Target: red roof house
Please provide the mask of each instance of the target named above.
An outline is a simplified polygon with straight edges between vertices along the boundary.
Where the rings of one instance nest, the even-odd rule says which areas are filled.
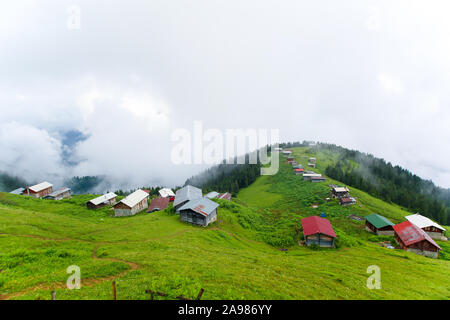
[[[438,257],[439,250],[441,249],[428,234],[421,229],[410,222],[406,221],[399,224],[393,226],[395,232],[394,236],[397,242],[402,248],[404,250],[416,253],[422,255],[434,258]]]
[[[333,229],[329,220],[316,216],[309,217],[301,219],[303,229],[303,233],[305,238],[306,243],[308,246],[314,244],[318,245],[322,247],[334,247],[334,238],[336,238],[336,235]]]
[[[217,196],[218,199],[223,199],[231,201],[232,196],[233,195],[227,192],[223,193],[222,193]]]
[[[153,199],[147,211],[147,212],[151,212],[163,210],[167,208],[169,204],[170,200],[170,198],[164,198],[161,197]]]

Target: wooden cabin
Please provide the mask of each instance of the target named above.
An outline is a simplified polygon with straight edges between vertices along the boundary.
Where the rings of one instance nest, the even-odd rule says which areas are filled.
[[[68,198],[72,197],[71,196],[71,189],[69,188],[63,188],[49,194],[44,197],[44,199],[56,200],[60,200]]]
[[[190,200],[179,209],[180,219],[182,221],[190,223],[197,225],[206,226],[213,222],[217,220],[217,209],[220,205],[215,202],[206,198],[198,198],[200,199]]]
[[[292,163],[294,160],[295,159],[291,156],[290,155],[287,159],[287,163]]]
[[[167,208],[170,202],[170,197],[160,197],[152,200],[150,205],[147,211],[145,212],[151,213],[149,212],[159,211],[163,210]]]
[[[405,217],[406,219],[427,233],[431,238],[436,239],[443,240],[447,240],[445,236],[445,229],[441,226],[435,222],[428,218],[419,214],[414,214]]]
[[[399,224],[393,226],[395,239],[402,249],[411,252],[421,255],[433,258],[437,258],[440,250],[441,250],[440,246],[436,244],[434,240],[424,231],[420,228],[413,224],[409,221],[406,221]]]
[[[310,173],[308,172],[303,174],[303,179],[306,180],[311,180],[312,177],[320,177],[323,175],[316,173]]]
[[[341,206],[347,206],[356,204],[356,199],[355,199],[352,197],[343,197],[339,199],[339,202]]]
[[[134,192],[114,205],[114,211],[116,217],[123,216],[130,216],[142,211],[148,208],[148,204],[149,194],[142,190],[139,189]]]
[[[109,193],[108,193],[98,197],[91,200],[86,203],[88,209],[98,209],[106,206],[115,205],[117,196],[115,193],[111,192]]]
[[[339,199],[345,197],[350,197],[349,193],[349,189],[346,187],[337,187],[333,186],[330,193],[333,198]]]
[[[295,167],[294,172],[296,175],[304,174],[304,169],[302,168],[296,168]]]
[[[312,158],[309,158],[308,162],[311,163],[316,163],[316,158],[314,157],[310,157]]]
[[[41,198],[46,196],[52,193],[53,191],[53,185],[47,182],[43,182],[36,185],[29,187],[27,186],[26,190],[25,190],[24,194],[30,196],[37,198]]]
[[[365,227],[366,230],[370,232],[374,233],[378,235],[394,235],[394,231],[393,226],[395,225],[391,221],[384,217],[375,213],[374,213],[365,217],[366,222]]]
[[[314,183],[317,182],[322,182],[326,181],[326,178],[322,176],[311,176],[310,179],[310,181]]]
[[[314,168],[316,167],[316,164],[314,163],[308,163],[308,166]]]
[[[337,237],[330,223],[327,219],[316,216],[310,216],[312,217],[302,218],[301,222],[306,245],[309,246],[314,244],[323,247],[334,247],[334,239]]]
[[[202,190],[193,186],[189,185],[188,185],[176,191],[175,199],[173,205],[176,211],[178,212],[181,207],[185,204],[191,200],[202,198]]]

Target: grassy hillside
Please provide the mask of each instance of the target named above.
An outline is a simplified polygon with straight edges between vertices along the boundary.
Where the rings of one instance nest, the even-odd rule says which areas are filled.
[[[220,201],[218,221],[205,229],[180,222],[177,215],[168,210],[150,214],[142,213],[132,217],[114,218],[110,209],[106,208],[96,211],[87,210],[84,203],[93,196],[75,196],[71,199],[54,202],[0,193],[0,299],[49,299],[51,290],[56,290],[58,299],[112,299],[111,281],[116,279],[118,299],[148,299],[147,289],[168,293],[167,299],[174,299],[179,295],[194,298],[202,287],[206,290],[202,299],[450,299],[450,246],[445,242],[439,242],[443,250],[439,259],[430,259],[399,250],[390,250],[377,245],[385,237],[376,237],[364,231],[363,222],[345,218],[351,213],[363,216],[375,212],[385,215],[395,222],[403,221],[403,216],[410,214],[401,208],[384,202],[351,188],[351,193],[358,199],[358,205],[342,208],[334,201],[325,203],[331,181],[314,184],[294,175],[290,166],[283,163],[277,176],[261,176],[249,187],[240,191],[234,202]],[[299,246],[296,242],[303,236],[299,232],[300,218],[316,214],[325,212],[338,234],[337,249],[316,249]],[[80,290],[65,289],[66,267],[77,264],[81,268],[82,286]],[[316,156],[318,164],[317,172],[322,172],[333,159],[333,155],[304,153],[306,149],[295,149],[295,158],[304,165],[308,156]],[[370,290],[366,287],[367,269],[371,264],[381,267],[382,290]],[[318,208],[311,208],[312,203],[319,204]]]

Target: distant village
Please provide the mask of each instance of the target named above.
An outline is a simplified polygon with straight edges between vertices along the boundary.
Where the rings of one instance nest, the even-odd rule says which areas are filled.
[[[175,211],[183,222],[205,227],[217,220],[219,204],[211,199],[221,199],[232,201],[232,195],[228,193],[210,192],[204,196],[201,189],[191,185],[186,185],[174,193],[170,188],[163,188],[158,191],[159,196],[150,200],[150,194],[148,190],[139,189],[117,202],[117,196],[113,191],[90,200],[86,204],[87,208],[94,210],[105,207],[112,207],[115,217],[132,216],[144,210],[149,213],[166,209],[172,201]],[[385,217],[376,213],[373,213],[365,217],[351,215],[347,217],[357,220],[365,220],[365,230],[376,235],[394,236],[395,241],[401,249],[432,258],[437,258],[441,247],[432,239],[447,240],[444,228],[430,219],[417,213],[405,217],[406,221],[395,224]],[[301,219],[305,246],[334,247],[337,236],[325,213],[318,216],[313,216]],[[72,197],[70,188],[63,188],[53,191],[53,185],[48,182],[43,182],[33,186],[16,189],[9,193],[53,200],[60,200]],[[313,183],[321,183],[326,181],[326,177],[311,170],[305,170],[304,166],[295,161],[292,151],[275,147],[274,151],[282,153],[287,163],[291,164],[295,175],[301,175],[304,181],[309,181]],[[356,199],[350,195],[350,190],[345,186],[330,185],[330,197],[326,198],[326,202],[337,200],[341,206],[351,206],[357,203]],[[317,159],[312,157],[307,162],[307,168],[316,168]],[[386,244],[387,248],[394,249],[390,244]]]

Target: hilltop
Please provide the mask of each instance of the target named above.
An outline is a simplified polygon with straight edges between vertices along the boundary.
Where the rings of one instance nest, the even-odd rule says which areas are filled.
[[[431,259],[400,250],[392,250],[379,246],[380,241],[393,241],[391,237],[376,236],[364,231],[364,222],[346,218],[351,214],[362,216],[375,212],[385,216],[395,223],[401,222],[411,212],[400,206],[374,197],[354,187],[350,187],[351,193],[357,200],[357,205],[341,208],[336,200],[324,201],[329,194],[328,184],[343,184],[330,178],[324,183],[312,183],[294,175],[291,166],[281,161],[279,173],[273,176],[260,176],[248,186],[240,189],[232,203],[219,199],[218,221],[205,228],[182,223],[170,208],[151,214],[143,213],[130,217],[114,218],[110,209],[106,208],[95,211],[86,210],[85,202],[92,199],[93,195],[78,195],[66,200],[56,201],[33,199],[27,197],[0,193],[0,299],[49,299],[51,290],[57,290],[58,299],[111,299],[111,281],[116,279],[118,299],[149,299],[148,289],[168,294],[157,299],[176,299],[178,295],[194,298],[200,289],[205,288],[203,299],[450,299],[450,244],[442,241],[437,242],[443,248],[438,259]],[[337,233],[336,249],[319,249],[298,246],[303,234],[299,230],[301,218],[318,214],[325,213]],[[324,174],[327,167],[335,163],[335,154],[299,146],[293,149],[295,160],[305,165],[309,157],[317,156],[317,167],[314,171]],[[65,290],[66,267],[77,264],[81,269],[83,287],[79,290]],[[371,264],[381,267],[382,290],[370,290],[366,287],[367,269]]]

